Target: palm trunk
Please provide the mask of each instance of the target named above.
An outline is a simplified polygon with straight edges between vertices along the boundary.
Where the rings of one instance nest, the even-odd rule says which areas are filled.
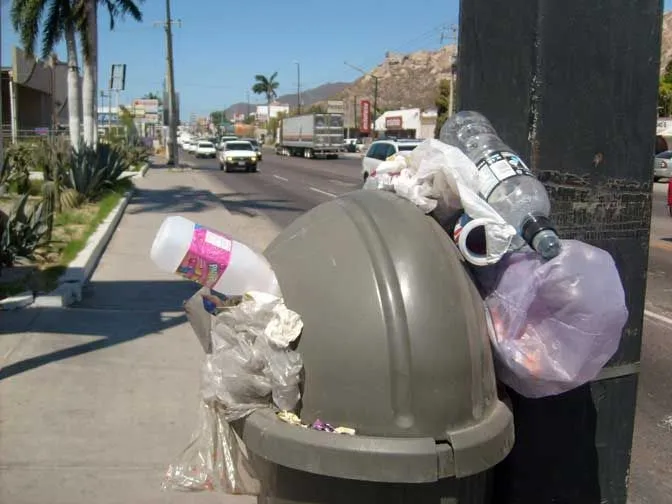
[[[97,48],[97,0],[86,0],[86,13],[87,35],[86,39],[87,47],[86,55],[84,59],[83,86],[82,92],[84,135],[84,140],[85,144],[92,147],[96,145],[97,141]]]
[[[81,97],[78,66],[78,58],[74,26],[70,25],[65,28],[65,38],[67,51],[68,69],[67,79],[68,91],[69,132],[71,145],[75,150],[79,149],[81,138]]]

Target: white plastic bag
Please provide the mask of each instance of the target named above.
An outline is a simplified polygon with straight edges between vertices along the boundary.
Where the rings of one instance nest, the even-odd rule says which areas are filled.
[[[603,250],[578,241],[564,239],[560,255],[546,262],[534,251],[509,254],[498,264],[490,269],[476,270],[476,277],[484,295],[490,318],[490,330],[498,378],[524,396],[533,398],[555,395],[575,388],[594,379],[617,350],[628,315],[624,292],[618,272],[610,254]]]
[[[426,213],[433,211],[440,200],[444,209],[449,209],[456,213],[462,210],[484,227],[486,240],[486,254],[482,257],[464,257],[479,266],[495,264],[508,252],[516,232],[514,227],[506,223],[502,217],[479,195],[478,172],[473,162],[459,149],[434,139],[427,139],[410,152],[398,155],[392,160],[384,162],[369,179],[365,185],[367,189],[392,190],[415,204]]]

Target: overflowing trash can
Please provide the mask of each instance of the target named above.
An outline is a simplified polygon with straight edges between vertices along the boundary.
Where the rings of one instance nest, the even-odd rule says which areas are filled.
[[[319,420],[353,429],[356,435],[342,435],[303,428],[283,421],[270,409],[260,409],[233,425],[247,448],[253,454],[261,487],[260,501],[271,504],[341,502],[488,503],[489,470],[507,455],[513,444],[513,419],[510,410],[498,397],[490,345],[482,301],[452,240],[433,219],[422,214],[413,204],[389,192],[357,191],[317,207],[297,219],[272,242],[265,253],[282,287],[285,304],[303,317],[303,331],[295,346],[304,363],[299,415],[306,425]]]

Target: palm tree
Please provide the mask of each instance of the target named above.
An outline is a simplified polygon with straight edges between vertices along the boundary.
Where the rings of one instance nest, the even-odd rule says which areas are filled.
[[[280,83],[275,80],[277,76],[277,72],[275,72],[269,77],[259,74],[255,76],[255,83],[252,88],[253,93],[266,96],[268,106],[267,113],[267,129],[270,122],[271,114],[271,104],[276,97],[277,99],[277,89]]]
[[[76,39],[76,23],[72,0],[14,0],[11,10],[11,20],[14,30],[19,34],[21,43],[29,56],[34,56],[36,42],[41,28],[41,55],[44,60],[52,54],[56,45],[64,39],[66,44],[68,71],[67,77],[68,91],[69,133],[71,143],[74,149],[79,149],[81,136],[80,115],[81,98],[78,65],[78,57]]]
[[[97,21],[98,3],[103,4],[108,10],[110,17],[110,29],[114,30],[115,22],[118,17],[123,19],[127,14],[137,21],[142,21],[142,14],[136,3],[141,3],[145,0],[78,0],[79,4],[78,15],[78,27],[81,39],[84,63],[83,82],[83,101],[84,142],[88,145],[95,146],[97,142],[98,129],[97,124],[97,83],[98,61],[98,26]]]

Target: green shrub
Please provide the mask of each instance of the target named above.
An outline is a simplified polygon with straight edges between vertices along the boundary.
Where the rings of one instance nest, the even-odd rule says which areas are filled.
[[[3,165],[3,171],[8,170],[2,177],[6,177],[5,183],[10,189],[20,194],[27,192],[30,187],[30,171],[34,164],[34,157],[35,149],[34,145],[16,143],[11,145],[6,149],[6,153]]]
[[[48,231],[48,219],[43,202],[28,205],[28,195],[24,194],[16,202],[3,225],[0,237],[0,268],[14,265],[17,261],[34,259],[35,250],[43,243]]]

